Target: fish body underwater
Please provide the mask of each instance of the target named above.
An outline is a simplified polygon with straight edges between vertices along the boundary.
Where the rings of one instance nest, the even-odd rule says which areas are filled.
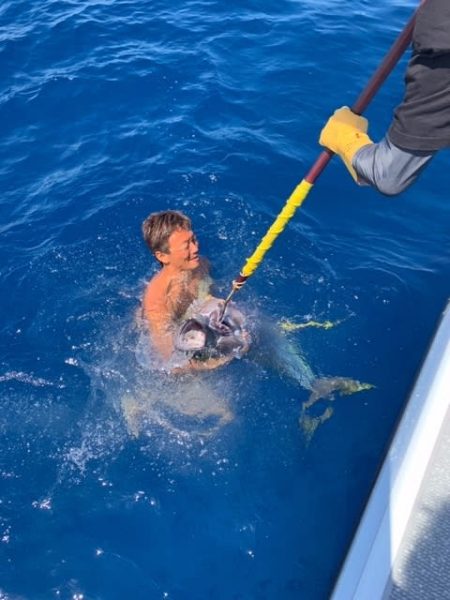
[[[258,360],[273,367],[278,372],[286,376],[311,393],[308,399],[302,403],[299,425],[308,444],[318,427],[332,416],[333,410],[329,403],[334,400],[335,394],[348,395],[372,389],[373,385],[349,378],[336,376],[319,377],[315,374],[303,355],[299,346],[293,342],[279,326],[266,319],[261,319],[258,325],[257,333],[255,337],[254,350]]]
[[[249,328],[244,315],[232,302],[228,304],[222,318],[220,318],[223,300],[211,298],[204,303],[194,302],[187,318],[181,326],[175,338],[175,346],[178,351],[189,353],[193,358],[202,360],[212,357],[232,354],[239,358],[250,346],[250,337]],[[279,372],[284,373],[305,389],[311,392],[308,401],[304,404],[305,410],[322,399],[331,397],[335,391],[345,396],[374,387],[346,377],[317,377],[304,358],[299,348],[281,331],[279,326],[271,322],[267,318],[259,317],[254,327],[255,341],[251,355],[257,359],[262,358]]]

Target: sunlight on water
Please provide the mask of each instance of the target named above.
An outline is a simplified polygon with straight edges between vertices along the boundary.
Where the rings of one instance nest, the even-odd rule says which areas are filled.
[[[254,343],[249,353],[216,372],[173,378],[161,371],[134,319],[146,283],[157,268],[141,238],[140,225],[148,213],[174,207],[191,216],[203,253],[211,262],[216,296],[226,297],[234,278],[318,153],[317,134],[330,111],[354,98],[412,11],[413,1],[345,4],[334,0],[227,4],[208,0],[150,4],[137,1],[27,2],[20,0],[0,4],[0,37],[2,44],[0,171],[0,307],[2,312],[0,360],[0,597],[6,600],[152,598],[271,598],[321,600],[327,596],[344,551],[448,289],[448,217],[446,156],[436,158],[423,179],[397,202],[382,201],[373,191],[357,187],[335,160],[235,301],[251,322]],[[402,93],[403,66],[386,83],[368,114],[373,136],[381,135]],[[344,377],[377,385],[373,390],[343,397],[337,393],[309,405],[315,380]],[[302,325],[307,321],[339,323],[333,328],[292,328],[284,338],[273,329],[280,320]],[[267,319],[269,336],[258,338],[258,326]]]

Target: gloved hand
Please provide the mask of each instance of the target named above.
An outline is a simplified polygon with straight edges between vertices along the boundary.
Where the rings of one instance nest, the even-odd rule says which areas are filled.
[[[334,112],[321,132],[319,140],[319,144],[326,147],[340,156],[355,181],[358,181],[358,177],[352,165],[352,160],[356,152],[363,146],[373,143],[367,134],[368,127],[368,123],[367,119],[352,112],[349,108],[344,106]]]

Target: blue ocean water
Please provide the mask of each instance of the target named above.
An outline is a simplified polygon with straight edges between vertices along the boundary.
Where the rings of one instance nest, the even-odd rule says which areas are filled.
[[[280,372],[247,357],[200,379],[203,400],[231,415],[226,424],[205,435],[186,415],[164,413],[152,404],[137,436],[132,434],[124,407],[154,394],[172,394],[173,386],[138,360],[139,337],[134,318],[145,284],[156,268],[140,237],[140,224],[149,212],[171,208],[183,210],[192,218],[204,254],[211,260],[218,289],[223,294],[317,154],[317,133],[332,109],[354,101],[416,5],[414,1],[270,0],[255,2],[108,0],[5,0],[0,8],[0,192],[0,307],[2,313],[0,359],[0,597],[7,599],[273,599],[326,599],[449,291],[450,260],[447,151],[439,154],[415,186],[396,199],[385,199],[372,190],[356,187],[337,159],[331,163],[302,208],[236,300],[245,312],[300,322],[310,319],[340,321],[333,330],[306,330],[290,334],[316,374],[348,376],[374,384],[376,389],[333,401],[334,415],[319,428],[308,445],[299,425],[300,407],[309,394]],[[367,111],[374,140],[381,138],[402,95],[403,60]]]

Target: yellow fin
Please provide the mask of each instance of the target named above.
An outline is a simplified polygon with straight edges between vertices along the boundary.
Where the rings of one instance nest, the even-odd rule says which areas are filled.
[[[283,320],[278,324],[282,330],[286,332],[291,332],[311,327],[324,329],[327,330],[332,328],[340,323],[340,321],[333,322],[328,320],[323,322],[320,322],[312,320],[304,323],[295,323],[291,321],[287,320]]]

